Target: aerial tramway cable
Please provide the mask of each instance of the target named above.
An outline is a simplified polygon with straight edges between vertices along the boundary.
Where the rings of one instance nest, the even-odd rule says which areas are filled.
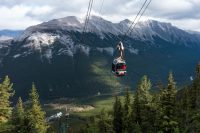
[[[99,14],[103,13],[102,12],[103,4],[104,4],[104,0],[102,0],[101,5],[99,10]]]
[[[86,16],[84,25],[82,33],[86,32],[88,23],[89,21],[91,9],[92,8],[93,0],[90,0],[89,3]]]
[[[125,33],[125,37],[129,31],[130,31],[132,27],[135,23],[135,22],[140,14],[140,13],[144,7],[146,3],[148,0],[145,0],[145,1],[139,11],[134,19],[128,29]]]
[[[88,25],[91,12],[93,3],[93,0],[89,0],[89,4],[87,10],[86,16],[83,28],[82,33],[81,33],[79,41],[81,41],[78,43],[84,43],[84,35],[87,30],[87,27]],[[73,63],[75,66],[75,71],[78,71],[78,67],[76,66],[78,66],[79,58],[79,54],[78,53],[77,58],[76,62],[78,63]]]
[[[117,45],[118,49],[120,53],[120,56],[114,59],[112,65],[112,70],[113,74],[115,74],[117,76],[125,76],[127,72],[126,71],[127,65],[126,67],[126,62],[123,57],[124,51],[124,47],[122,42],[124,41],[126,36],[130,34],[131,34],[131,33],[135,27],[138,22],[145,12],[147,8],[151,2],[153,0],[149,0],[149,2],[147,3],[148,0],[145,0],[142,6],[138,12],[134,20],[131,24],[128,29],[125,33],[122,39],[118,37],[120,41],[119,42]]]
[[[84,35],[87,30],[89,22],[89,20],[90,16],[93,3],[93,0],[90,0],[89,3],[87,11],[84,25],[81,38],[81,42],[84,42]]]
[[[93,0],[91,0],[90,5],[88,16],[86,23],[86,25],[85,30],[87,30],[88,24],[89,24],[89,20],[90,16],[93,3]],[[86,32],[86,31],[85,31],[85,32]]]
[[[90,16],[93,3],[93,0],[89,0],[89,5],[88,6],[86,15],[84,24],[82,32],[80,36],[80,40],[79,38],[80,43],[84,43],[84,35],[87,30],[87,28],[89,21]],[[77,63],[79,59],[79,56],[77,56]],[[77,64],[74,65],[77,66]]]
[[[138,19],[139,22],[140,19],[143,15],[150,4],[152,0],[150,0],[147,4],[145,8]],[[133,27],[131,29],[129,34],[131,34],[131,33],[134,29],[137,23],[135,23]]]
[[[145,1],[142,6],[138,12],[136,16],[132,22],[128,29],[125,33],[123,38],[119,40],[121,40],[123,42],[124,41],[126,36],[132,33],[132,32],[136,25],[139,21],[140,19],[143,15],[150,4],[152,0],[151,0],[147,3],[148,0],[145,0]]]

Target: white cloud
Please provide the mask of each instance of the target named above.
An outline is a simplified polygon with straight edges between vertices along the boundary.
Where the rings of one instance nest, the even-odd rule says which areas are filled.
[[[169,0],[162,2],[158,0],[153,0],[151,6],[150,6],[152,11],[155,11],[155,14],[176,14],[190,11],[191,10],[193,6],[192,3],[188,2],[190,1],[183,0],[179,1],[181,0]]]
[[[200,19],[183,19],[181,20],[172,20],[172,23],[178,27],[179,27],[186,30],[191,30],[200,31]]]
[[[0,3],[0,19],[1,17],[0,25],[0,29],[23,29],[29,26],[53,19],[69,16],[75,16],[82,17],[86,15],[87,8],[89,0],[2,0]],[[200,27],[200,13],[199,15],[200,9],[200,0],[168,0],[164,1],[158,0],[153,0],[145,14],[142,18],[142,20],[153,18],[153,19],[171,22],[179,27],[190,30],[200,30],[198,27]],[[138,11],[143,4],[144,0],[104,0],[104,2],[101,15],[105,18],[114,22],[120,21],[127,18],[133,20]],[[94,14],[98,14],[102,0],[94,0],[93,8],[92,13]]]
[[[49,6],[43,6],[41,7],[35,7],[31,10],[30,14],[31,12],[31,14],[36,16],[37,15],[41,15],[48,14],[53,12],[53,8]]]
[[[36,19],[34,19],[28,16],[25,15],[32,10],[31,9],[31,8],[20,5],[17,5],[11,8],[6,7],[4,6],[0,6],[0,19],[1,17],[0,25],[0,29],[23,29],[31,25],[35,25],[36,24],[41,23],[41,21]]]

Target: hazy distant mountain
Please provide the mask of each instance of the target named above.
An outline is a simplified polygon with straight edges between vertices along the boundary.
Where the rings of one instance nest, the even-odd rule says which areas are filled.
[[[20,36],[23,31],[24,30],[0,30],[0,36],[3,36],[14,37],[12,38]]]
[[[179,84],[190,82],[190,78],[193,74],[193,68],[200,58],[200,35],[182,30],[170,24],[151,20],[143,22],[139,22],[131,34],[124,36],[131,22],[127,19],[117,23],[113,23],[102,18],[94,16],[90,18],[88,31],[83,36],[82,31],[84,25],[83,20],[73,16],[52,20],[38,25],[29,27],[18,37],[12,40],[0,42],[0,51],[2,51],[0,55],[1,67],[0,75],[2,76],[7,74],[11,76],[18,95],[23,95],[28,92],[27,88],[30,88],[32,82],[36,83],[43,98],[53,98],[63,96],[68,96],[72,97],[81,96],[90,96],[99,93],[118,91],[126,86],[134,87],[141,76],[145,74],[149,75],[154,83],[158,80],[165,79],[170,70],[174,71],[175,77]],[[128,75],[123,78],[117,78],[112,75],[110,71],[110,66],[114,57],[116,56],[117,52],[115,49],[120,38],[125,38],[124,42],[125,48],[125,56],[128,68]]]

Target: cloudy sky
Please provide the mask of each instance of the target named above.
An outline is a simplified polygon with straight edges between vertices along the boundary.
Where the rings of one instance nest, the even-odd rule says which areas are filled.
[[[77,16],[83,18],[86,14],[88,4],[90,0],[0,0],[0,29],[24,29],[32,25],[38,24],[42,22],[57,18],[69,16]],[[200,31],[200,0],[152,0],[151,4],[142,18],[142,20],[153,19],[166,22],[169,22],[183,29]],[[114,22],[118,22],[122,20],[127,18],[133,20],[139,9],[142,5],[145,0],[94,0],[94,3],[92,11],[92,15],[100,15],[104,18]],[[102,11],[101,9],[101,14],[99,14],[100,9],[102,1],[104,1]]]

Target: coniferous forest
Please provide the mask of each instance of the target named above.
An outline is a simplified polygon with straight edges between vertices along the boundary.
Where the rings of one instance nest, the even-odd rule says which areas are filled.
[[[115,96],[115,100],[112,111],[106,111],[103,109],[98,116],[91,118],[86,127],[80,132],[91,133],[200,133],[200,63],[196,68],[196,76],[192,83],[178,91],[172,72],[169,73],[167,85],[164,85],[161,83],[158,84],[159,92],[153,93],[151,91],[152,85],[150,79],[146,75],[142,77],[140,81],[137,86],[135,93],[131,95],[130,90],[126,89],[126,94],[121,99],[119,96]]]
[[[196,68],[196,76],[190,85],[186,86],[178,91],[176,83],[172,72],[169,73],[168,78],[167,84],[163,85],[161,82],[158,84],[159,90],[158,92],[151,91],[152,87],[152,84],[150,80],[146,75],[141,78],[137,85],[136,91],[132,94],[129,89],[126,89],[126,93],[122,96],[115,96],[115,99],[112,110],[107,110],[105,109],[101,110],[99,114],[88,118],[88,119],[84,127],[80,128],[79,133],[200,133],[200,64],[198,64]],[[13,86],[8,76],[6,76],[0,85],[0,133],[46,133],[51,126],[45,121],[45,114],[40,103],[39,98],[36,87],[33,82],[29,95],[29,99],[25,102],[19,97],[17,104],[14,106],[12,106],[12,100],[11,100],[15,93]],[[72,128],[69,132],[73,132]]]
[[[45,120],[45,113],[42,109],[39,100],[39,96],[36,89],[35,85],[33,84],[29,95],[29,99],[26,104],[23,104],[23,100],[19,97],[16,107],[11,107],[11,102],[9,99],[14,95],[14,91],[12,87],[13,85],[10,81],[9,77],[7,75],[4,80],[0,85],[0,132],[3,133],[46,133],[47,131],[48,126]]]

